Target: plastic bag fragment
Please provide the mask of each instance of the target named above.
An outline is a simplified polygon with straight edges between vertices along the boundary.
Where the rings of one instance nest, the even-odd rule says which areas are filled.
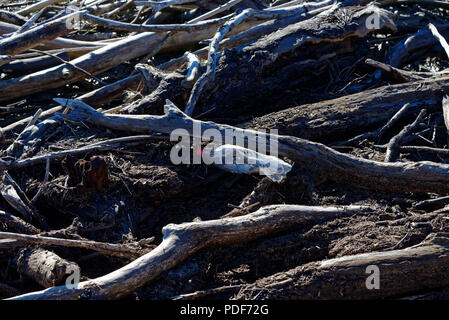
[[[286,177],[287,173],[291,170],[292,166],[286,162],[276,157],[270,155],[266,155],[249,149],[234,145],[225,144],[214,148],[213,153],[214,164],[222,169],[236,173],[244,173],[248,174],[257,172],[261,175],[265,175],[274,182],[281,182]]]

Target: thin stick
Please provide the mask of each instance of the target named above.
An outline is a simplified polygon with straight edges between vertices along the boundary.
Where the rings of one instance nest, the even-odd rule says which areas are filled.
[[[226,3],[206,13],[195,18],[190,20],[189,23],[193,23],[192,24],[197,22],[202,21],[211,17],[228,9],[237,4],[241,2],[243,0],[231,0]]]
[[[87,240],[80,240],[64,239],[44,236],[36,235],[30,235],[6,232],[0,232],[0,239],[12,239],[30,243],[49,245],[84,248],[100,252],[104,254],[133,259],[137,258],[146,252],[143,249],[131,247],[126,245],[99,242]]]
[[[422,109],[417,117],[414,121],[414,122],[410,124],[405,127],[395,136],[391,139],[387,146],[387,149],[385,157],[385,162],[394,162],[397,158],[399,155],[399,150],[400,144],[403,138],[415,129],[426,113],[426,109]]]
[[[162,140],[169,140],[168,136],[158,135],[139,135],[137,136],[133,136],[111,139],[99,142],[83,147],[77,149],[73,149],[56,152],[45,155],[38,156],[31,158],[24,159],[11,162],[5,167],[10,168],[17,168],[26,166],[33,165],[51,160],[58,159],[62,158],[68,155],[74,155],[96,151],[104,151],[113,149],[117,149],[121,144],[126,143],[139,143],[147,141]]]
[[[241,284],[240,284],[238,285],[223,286],[221,287],[215,288],[197,291],[192,293],[178,295],[171,298],[173,300],[192,300],[200,298],[203,298],[207,296],[224,293],[232,292],[236,291],[240,289],[245,285]]]
[[[195,2],[197,0],[167,0],[163,1],[134,1],[135,6],[149,6],[157,10],[159,10],[173,5],[177,5],[187,3]]]
[[[411,105],[408,103],[407,103],[396,113],[395,113],[393,117],[381,128],[380,129],[377,134],[377,139],[379,142],[381,138],[384,133],[388,130],[395,124],[396,124],[401,117],[409,110]]]
[[[71,63],[54,54],[39,50],[35,49],[31,49],[30,51],[37,52],[41,54],[50,56],[71,67],[85,74],[96,81],[100,84],[104,86],[109,85],[100,79],[90,73],[82,68],[79,67],[74,64]]]
[[[82,18],[94,24],[110,28],[116,30],[132,32],[156,32],[179,31],[188,31],[201,30],[205,29],[222,24],[229,19],[229,16],[224,17],[195,23],[196,24],[156,24],[152,25],[134,24],[121,22],[103,18],[88,14],[84,14]]]
[[[2,128],[1,127],[1,132],[4,134],[14,129],[19,126],[24,125],[22,124],[29,123],[34,117],[35,116],[30,116],[15,122]],[[62,107],[58,106],[42,112],[40,116],[40,117],[44,117],[55,113],[62,110]]]
[[[245,20],[254,13],[254,9],[245,9],[219,28],[212,40],[209,47],[209,51],[207,63],[207,67],[206,71],[198,80],[195,84],[193,88],[185,109],[185,113],[190,117],[193,113],[194,109],[198,99],[205,84],[214,78],[216,65],[218,54],[217,55],[218,47],[220,42],[225,36],[228,33],[236,26]]]
[[[44,179],[42,184],[40,188],[33,198],[31,199],[31,203],[35,203],[39,198],[44,190],[45,190],[49,175],[50,165],[50,160],[48,157],[46,160],[46,169]]]

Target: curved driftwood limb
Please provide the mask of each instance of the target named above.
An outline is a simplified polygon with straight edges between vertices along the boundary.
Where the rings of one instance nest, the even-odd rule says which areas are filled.
[[[169,224],[163,228],[164,237],[162,243],[150,252],[127,265],[111,273],[101,277],[79,283],[76,288],[68,289],[64,286],[50,288],[46,290],[27,294],[12,298],[17,300],[30,299],[115,299],[125,296],[138,288],[154,279],[163,272],[175,266],[199,250],[206,247],[227,245],[255,240],[263,236],[291,228],[295,225],[306,223],[315,223],[343,215],[351,215],[368,209],[364,207],[357,206],[337,207],[313,207],[294,205],[275,205],[262,208],[255,212],[246,216],[232,218],[180,224]]]
[[[243,137],[245,145],[252,149],[263,143],[266,147],[271,145],[269,141],[278,140],[278,156],[286,157],[317,172],[317,179],[323,178],[342,183],[346,183],[369,189],[381,190],[397,192],[426,192],[449,193],[449,177],[447,173],[449,169],[449,165],[429,162],[421,162],[383,163],[355,157],[350,155],[343,154],[321,144],[290,136],[275,135],[219,124],[192,119],[182,112],[172,103],[168,100],[165,109],[166,114],[162,116],[134,115],[104,114],[97,111],[82,102],[73,100],[65,100],[67,105],[72,109],[72,113],[60,116],[72,121],[86,121],[101,126],[116,130],[144,133],[155,132],[170,134],[176,129],[185,130],[186,135],[190,135],[200,139],[204,139],[204,130],[213,129],[219,131],[222,137],[226,137],[229,133]],[[194,133],[194,127],[200,128],[200,132]]]
[[[308,264],[258,280],[252,284],[244,286],[234,298],[239,299],[268,299],[377,299],[406,295],[423,290],[436,289],[449,284],[449,276],[446,270],[449,268],[447,256],[449,252],[449,235],[445,233],[431,234],[420,244],[404,249],[381,252],[375,252],[341,257]],[[369,277],[379,275],[379,288],[375,287],[376,282]]]
[[[396,160],[399,155],[400,145],[403,138],[414,130],[420,122],[426,113],[426,109],[422,109],[414,121],[410,124],[405,127],[396,135],[391,139],[387,146],[387,148],[385,158],[385,162],[392,162],[396,161]]]
[[[0,232],[0,239],[12,239],[27,243],[39,244],[48,246],[49,245],[84,248],[102,253],[108,255],[117,256],[117,257],[134,259],[139,257],[148,252],[141,248],[129,246],[130,245],[108,243],[85,240],[81,240],[63,239],[38,235],[32,235],[4,232]]]
[[[38,248],[23,248],[17,255],[16,260],[18,272],[25,276],[29,277],[44,287],[47,288],[57,285],[63,284],[67,277],[73,272],[80,272],[79,266],[75,262],[70,262],[62,258],[50,251]]]

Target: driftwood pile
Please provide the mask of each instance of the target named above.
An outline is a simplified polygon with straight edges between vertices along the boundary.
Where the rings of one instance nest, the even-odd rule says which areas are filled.
[[[327,0],[317,1],[295,0],[162,0],[158,1],[60,0],[28,0],[0,4],[0,297],[18,299],[182,299],[211,298],[242,299],[314,299],[447,298],[449,285],[449,66],[449,2],[441,0]],[[177,165],[169,159],[177,142],[170,138],[174,130],[182,130],[185,139],[205,145],[212,140],[212,130],[224,137],[229,130],[244,137],[245,148],[257,151],[260,144],[276,140],[277,159],[290,168],[284,179],[272,179],[241,167],[224,168],[206,163]],[[369,287],[370,269],[378,272],[377,286]]]

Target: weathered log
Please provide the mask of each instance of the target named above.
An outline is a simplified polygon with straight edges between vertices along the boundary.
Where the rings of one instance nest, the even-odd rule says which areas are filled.
[[[417,81],[432,77],[442,77],[449,74],[449,70],[444,70],[440,72],[434,72],[436,73],[428,72],[421,72],[409,71],[396,68],[384,63],[370,59],[366,59],[365,63],[371,66],[391,74],[395,78],[403,82]]]
[[[43,49],[50,49],[73,48],[82,48],[82,54],[102,47],[108,44],[98,41],[84,41],[59,37],[49,41],[45,43],[39,45],[38,48]],[[20,28],[13,24],[8,23],[4,22],[0,22],[0,35],[2,35],[16,32]]]
[[[273,20],[263,23],[248,30],[231,36],[222,41],[219,48],[230,48],[235,47],[247,42],[250,42],[262,36],[294,23],[308,19],[321,12],[326,11],[329,13],[337,8],[324,7],[309,12],[277,20]],[[130,113],[141,113],[161,109],[164,104],[167,97],[176,102],[180,97],[180,101],[187,101],[186,97],[188,96],[184,86],[179,87],[176,83],[161,83],[157,91],[176,93],[175,97],[170,97],[166,94],[160,97],[156,92],[154,92],[140,100],[133,103],[123,109]],[[96,92],[89,93],[92,97],[82,96],[79,99],[91,105],[96,106],[105,101],[109,101],[113,97],[120,95],[126,89],[134,90],[139,83],[140,75],[135,75],[111,85],[115,87],[111,94],[103,94],[99,88]],[[167,71],[177,71],[182,68],[187,59],[186,55],[169,61],[158,66],[158,68]],[[208,54],[208,48],[203,48],[192,53],[202,59],[206,59]],[[109,88],[105,88],[109,93]]]
[[[76,23],[70,21],[79,18],[79,12],[74,12],[76,13],[69,14],[63,17],[49,22],[19,34],[14,34],[7,38],[0,41],[0,54],[7,54],[13,56],[26,51],[29,49],[68,33],[76,28]]]
[[[377,299],[402,296],[425,290],[440,288],[449,284],[449,262],[447,258],[449,251],[449,233],[438,233],[429,235],[422,243],[405,249],[380,252],[374,252],[336,258],[308,264],[258,280],[254,283],[243,287],[234,298],[241,299],[273,299]],[[377,283],[369,278],[377,275],[379,276],[378,288],[374,287]]]
[[[416,58],[424,53],[429,51],[434,46],[439,44],[438,39],[433,36],[431,30],[428,28],[423,28],[416,33],[412,35],[401,41],[393,47],[391,49],[389,53],[388,60],[388,64],[394,67],[398,68],[409,62],[411,57]],[[449,24],[445,25],[437,25],[438,30],[445,38],[449,38]]]
[[[79,101],[73,100],[55,99],[62,104],[66,103],[72,110],[71,114],[59,115],[71,121],[84,121],[116,130],[144,133],[155,132],[171,134],[174,129],[185,130],[185,134],[207,141],[212,139],[208,134],[204,134],[206,130],[213,129],[220,133],[221,137],[225,137],[230,134],[242,137],[245,145],[243,146],[257,151],[257,146],[264,144],[268,149],[271,145],[269,141],[278,140],[277,151],[279,156],[288,158],[312,170],[315,174],[316,183],[322,179],[343,183],[373,190],[382,190],[396,192],[426,192],[449,193],[449,186],[448,165],[429,162],[413,162],[383,163],[343,154],[321,144],[290,136],[268,134],[264,132],[257,132],[211,122],[206,122],[190,118],[169,101],[167,103],[164,116],[104,114]],[[199,128],[199,132],[194,132],[194,128]]]
[[[59,65],[60,61],[52,57],[46,56],[41,57],[35,57],[23,59],[18,59],[14,60],[0,68],[0,72],[8,74],[9,77],[14,77],[18,76],[23,75]],[[63,52],[56,55],[65,60],[69,60],[69,56],[67,52]]]
[[[124,62],[146,54],[159,44],[166,36],[166,32],[157,33],[145,32],[105,45],[104,47],[71,61],[72,64],[94,75],[114,67]],[[63,72],[63,69],[67,69],[65,65],[55,67],[27,75],[19,78],[14,78],[0,82],[0,101],[8,100],[13,98],[54,88],[79,80],[84,74],[76,70],[70,70],[69,74]],[[215,31],[215,27],[209,27],[209,28],[192,32],[181,31],[173,34],[168,42],[164,47],[164,50],[178,50],[194,44],[213,35]],[[265,20],[259,20],[255,21],[249,21],[238,26],[233,32],[237,33],[263,22]]]
[[[20,15],[15,13],[3,10],[0,10],[0,21],[4,21],[12,24],[19,25],[26,23],[27,19]]]
[[[79,283],[76,288],[68,289],[64,286],[51,288],[43,291],[25,294],[11,299],[64,299],[68,300],[85,299],[115,299],[125,296],[138,288],[151,281],[163,272],[178,264],[197,251],[202,248],[214,246],[221,246],[250,241],[271,233],[292,228],[293,226],[307,222],[317,222],[343,215],[350,215],[368,209],[364,207],[357,206],[337,207],[311,207],[295,205],[275,205],[262,208],[256,212],[245,216],[232,218],[186,223],[177,225],[169,224],[163,228],[164,238],[162,243],[149,253],[139,258],[127,265],[111,273],[101,277]]]
[[[382,87],[334,99],[311,104],[307,104],[258,117],[244,124],[245,128],[264,129],[278,129],[280,134],[295,136],[316,141],[335,141],[354,136],[373,126],[381,126],[386,122],[406,103],[411,104],[407,111],[409,115],[425,108],[430,112],[438,110],[441,106],[441,100],[445,92],[449,90],[449,76],[439,79],[428,79],[416,82]]]
[[[259,38],[276,31],[281,28],[285,28],[287,26],[310,18],[324,11],[331,11],[337,9],[332,6],[329,6],[314,10],[305,13],[277,20],[272,20],[262,23],[247,30],[231,36],[223,40],[220,44],[220,49],[236,47],[243,44],[251,42]],[[182,56],[171,60],[160,65],[159,68],[169,71],[173,71],[180,68],[185,63],[186,57]],[[208,47],[206,47],[192,52],[201,59],[207,59],[208,51]]]
[[[34,226],[11,214],[0,210],[0,222],[8,227],[8,230],[14,230],[14,231],[26,234],[36,234],[40,232],[40,230],[34,227]]]
[[[79,268],[77,264],[73,262],[70,262],[60,257],[53,252],[37,248],[26,248],[19,251],[16,258],[17,267],[19,272],[23,275],[31,278],[45,288],[51,287],[62,284],[71,273],[75,271],[79,272]]]

